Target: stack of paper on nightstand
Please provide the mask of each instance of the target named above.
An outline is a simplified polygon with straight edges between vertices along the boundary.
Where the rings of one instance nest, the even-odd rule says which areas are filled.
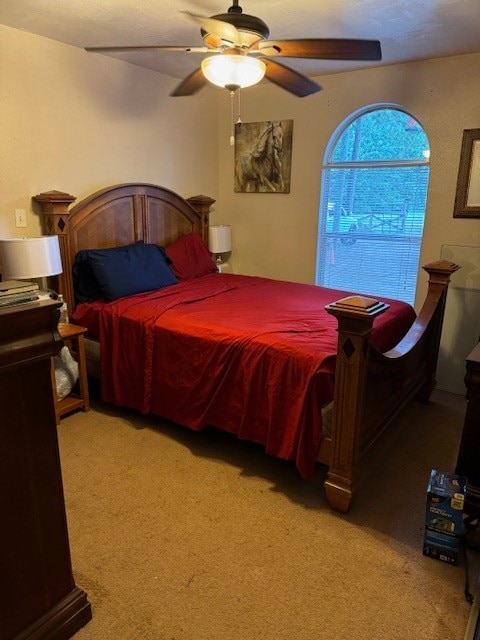
[[[24,303],[34,301],[39,299],[38,284],[34,282],[26,281],[9,280],[0,282],[0,308]]]

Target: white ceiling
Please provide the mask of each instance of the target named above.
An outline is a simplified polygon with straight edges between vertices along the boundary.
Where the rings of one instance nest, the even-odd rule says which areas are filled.
[[[309,76],[401,62],[469,53],[480,52],[480,0],[240,0],[244,13],[259,17],[269,26],[271,39],[305,38],[360,38],[381,40],[383,58],[381,63],[359,63],[289,59],[283,58],[281,62]],[[231,2],[220,0],[2,0],[0,4],[0,23],[81,48],[88,46],[166,45],[203,46],[199,26],[181,11],[187,11],[206,16],[227,12]],[[108,54],[177,78],[182,78],[199,66],[202,54],[170,52]],[[91,57],[106,54],[85,53]]]

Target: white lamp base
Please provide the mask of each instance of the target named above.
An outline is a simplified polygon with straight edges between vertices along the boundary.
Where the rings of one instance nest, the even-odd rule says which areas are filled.
[[[220,263],[216,263],[217,268],[220,273],[233,273],[233,270],[229,262],[222,262]]]

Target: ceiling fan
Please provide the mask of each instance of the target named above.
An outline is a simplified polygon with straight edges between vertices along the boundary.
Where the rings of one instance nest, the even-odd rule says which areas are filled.
[[[204,47],[168,46],[132,46],[86,47],[87,51],[102,52],[164,51],[211,54],[203,60],[200,67],[187,76],[172,92],[171,96],[187,96],[195,93],[209,82],[225,88],[231,91],[258,83],[264,77],[298,97],[302,97],[318,92],[322,88],[309,78],[272,59],[276,57],[343,60],[381,60],[381,51],[380,42],[376,40],[320,38],[308,39],[268,40],[270,34],[268,26],[260,18],[243,13],[238,0],[234,1],[227,13],[206,17],[186,12],[189,17],[200,25]]]

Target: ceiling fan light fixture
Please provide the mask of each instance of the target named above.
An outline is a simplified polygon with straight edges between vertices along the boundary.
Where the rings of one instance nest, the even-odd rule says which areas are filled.
[[[224,55],[222,54],[209,57],[203,60],[201,64],[202,71],[206,79],[214,85],[224,88],[232,87],[243,88],[254,85],[262,80],[266,71],[266,65],[260,60],[256,58],[244,56]]]

